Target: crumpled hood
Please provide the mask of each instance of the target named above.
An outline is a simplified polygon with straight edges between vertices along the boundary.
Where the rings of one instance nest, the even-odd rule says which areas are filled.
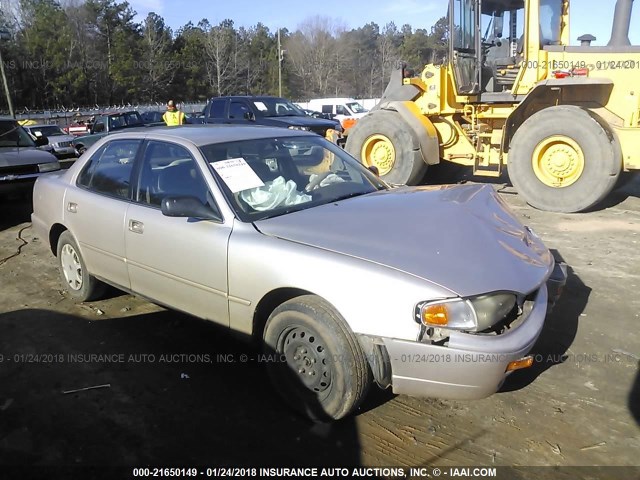
[[[256,222],[256,227],[265,234],[363,259],[393,268],[438,284],[462,296],[468,296],[497,291],[512,291],[527,294],[539,287],[552,271],[554,262],[551,254],[538,237],[520,223],[490,185],[464,185],[433,187],[404,187],[357,197]]]
[[[52,154],[34,147],[0,147],[0,167],[18,166],[52,162],[57,161],[57,160]]]

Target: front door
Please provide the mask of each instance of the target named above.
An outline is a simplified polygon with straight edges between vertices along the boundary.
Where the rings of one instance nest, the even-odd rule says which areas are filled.
[[[227,325],[229,321],[227,297],[227,251],[232,223],[164,216],[160,209],[162,199],[167,196],[194,196],[203,203],[217,209],[202,172],[189,150],[182,146],[170,142],[149,141],[144,150],[137,187],[125,221],[126,254],[132,291],[193,315]]]
[[[477,0],[451,0],[450,9],[450,32],[451,56],[458,95],[477,95],[480,90],[480,38],[479,31],[480,13],[477,7]]]

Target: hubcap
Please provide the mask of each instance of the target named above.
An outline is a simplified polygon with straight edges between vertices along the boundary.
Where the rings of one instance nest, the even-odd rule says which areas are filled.
[[[82,288],[83,280],[83,276],[82,267],[77,253],[71,244],[65,244],[62,249],[60,261],[62,270],[66,281],[69,287],[74,290],[79,290]]]
[[[283,349],[289,368],[293,370],[306,387],[315,392],[322,392],[329,388],[331,381],[331,372],[327,349],[318,334],[311,329],[300,327],[293,327],[286,332],[283,344]]]
[[[548,186],[556,188],[562,188],[570,186],[578,180],[583,173],[585,162],[583,151],[577,143],[568,137],[562,136],[552,136],[540,142],[534,151],[532,159],[532,164],[534,172],[539,180]]]
[[[381,134],[377,134],[368,138],[364,143],[361,150],[361,157],[363,162],[367,167],[376,166],[381,177],[387,174],[394,168],[396,157],[394,145],[389,138]]]

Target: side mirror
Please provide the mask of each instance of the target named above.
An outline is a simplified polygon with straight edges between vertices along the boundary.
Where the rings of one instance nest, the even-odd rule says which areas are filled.
[[[170,217],[181,217],[194,218],[204,220],[212,220],[220,222],[222,221],[221,215],[210,207],[201,203],[197,198],[188,196],[170,196],[163,198],[161,204],[161,211],[163,215]]]
[[[374,175],[379,176],[379,170],[377,166],[373,165],[372,165],[368,167],[368,170],[374,174]]]
[[[38,135],[40,136],[36,136],[34,141],[35,141],[36,146],[39,147],[45,146],[49,144],[48,138],[47,137],[43,135]]]
[[[251,121],[255,121],[255,116],[252,111],[248,111],[243,114],[243,118],[246,120]]]

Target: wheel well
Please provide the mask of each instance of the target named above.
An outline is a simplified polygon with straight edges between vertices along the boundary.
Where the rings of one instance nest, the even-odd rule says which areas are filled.
[[[508,153],[513,136],[525,120],[537,112],[553,106],[576,106],[591,111],[607,105],[613,84],[607,81],[601,83],[595,80],[590,83],[585,83],[583,79],[578,78],[568,82],[564,78],[560,81],[545,81],[536,86],[513,111],[506,121],[502,147],[504,152]]]
[[[278,306],[287,301],[300,296],[313,294],[314,293],[302,289],[292,288],[279,288],[268,293],[259,301],[256,307],[253,319],[253,325],[252,334],[255,339],[260,339],[267,321],[270,315]]]
[[[59,238],[67,229],[66,227],[61,224],[54,224],[51,229],[49,235],[49,242],[51,250],[54,256],[57,256],[57,246]]]

